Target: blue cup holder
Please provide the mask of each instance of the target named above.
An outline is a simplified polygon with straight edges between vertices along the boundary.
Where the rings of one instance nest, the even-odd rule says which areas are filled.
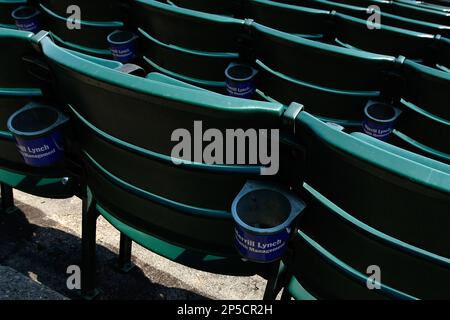
[[[290,237],[292,224],[306,206],[304,202],[293,194],[274,185],[260,182],[248,181],[234,200],[232,206],[232,213],[235,224],[235,246],[240,255],[246,259],[251,261],[263,263],[268,263],[279,260],[283,255],[286,249]]]
[[[21,6],[14,10],[11,15],[15,21],[16,25],[19,30],[32,32],[37,33],[40,29],[39,16],[40,12],[36,8],[28,6]]]
[[[107,40],[114,60],[118,61],[122,63],[127,63],[133,60],[136,56],[136,39],[139,37],[133,33],[129,31],[119,30],[115,30],[107,36]]]
[[[373,101],[369,101],[365,107],[364,112],[363,131],[364,133],[380,140],[387,141],[394,128],[395,122],[401,113],[401,110],[391,105],[384,103]]]
[[[35,103],[30,103],[11,115],[7,123],[8,128],[12,133],[15,139],[18,150],[22,156],[26,164],[35,167],[47,167],[55,165],[62,160],[64,156],[63,135],[63,126],[69,119],[56,109],[46,105]]]
[[[226,81],[226,90],[228,95],[230,96],[248,99],[251,99],[255,91],[255,86],[254,79],[257,73],[257,70],[249,66],[244,64],[234,63],[230,63],[225,71]]]

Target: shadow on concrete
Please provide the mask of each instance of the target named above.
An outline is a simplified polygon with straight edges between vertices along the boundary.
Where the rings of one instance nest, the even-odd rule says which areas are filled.
[[[44,214],[40,210],[26,205],[26,213],[18,209],[12,214],[0,214],[0,265],[8,266],[24,274],[71,299],[80,299],[76,290],[69,290],[66,285],[67,277],[67,267],[71,265],[81,265],[81,238],[55,228],[56,224],[50,220],[46,219]],[[97,298],[101,300],[118,299],[143,299],[147,300],[160,299],[178,299],[197,300],[206,298],[194,292],[174,287],[180,286],[180,281],[168,274],[147,265],[141,269],[136,267],[127,274],[118,273],[114,267],[118,254],[103,246],[97,244],[97,281],[98,287],[103,293]],[[39,217],[43,218],[45,227],[30,223],[28,219],[32,217],[32,221],[38,221]]]

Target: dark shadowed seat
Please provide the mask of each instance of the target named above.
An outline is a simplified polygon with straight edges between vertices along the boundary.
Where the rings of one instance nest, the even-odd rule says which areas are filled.
[[[0,53],[0,95],[0,179],[2,185],[3,209],[13,206],[11,187],[36,195],[55,198],[63,198],[72,196],[75,192],[76,182],[71,178],[64,184],[62,178],[68,174],[58,169],[33,168],[26,165],[16,148],[13,136],[7,129],[7,119],[16,111],[31,101],[42,99],[43,95],[38,82],[29,74],[29,66],[24,59],[33,59],[34,55],[30,40],[33,34],[28,32],[0,28],[0,45],[2,49]],[[9,200],[5,198],[6,193],[10,194]]]
[[[108,57],[111,55],[107,40],[108,35],[115,30],[123,27],[123,22],[119,21],[93,21],[83,20],[79,21],[80,25],[80,28],[68,28],[68,18],[59,14],[54,12],[40,3],[40,10],[42,11],[43,27],[51,32],[54,40],[64,47],[100,57]]]
[[[211,52],[237,52],[238,43],[237,38],[244,30],[244,20],[201,12],[173,6],[155,1],[149,0],[137,0],[130,3],[130,13],[133,17],[131,23],[140,28],[156,39],[164,43],[178,46],[190,49]]]
[[[385,72],[391,68],[395,59],[394,57],[369,53],[313,41],[263,26],[257,23],[252,23],[254,56],[263,63],[275,70],[298,80],[335,89],[362,91],[379,91],[385,82]]]
[[[239,54],[236,52],[225,52],[221,53],[215,52],[208,52],[188,49],[173,45],[166,44],[151,36],[146,32],[139,28],[141,53],[143,56],[143,65],[146,69],[165,73],[173,77],[214,90],[219,90],[225,92],[225,70],[229,63],[239,59]]]
[[[379,28],[373,27],[369,30],[367,20],[359,19],[350,16],[337,13],[335,16],[336,20],[335,36],[337,41],[341,42],[345,45],[372,52],[395,56],[402,55],[412,60],[427,61],[433,58],[433,45],[437,40],[434,39],[434,35],[430,34],[420,33],[398,28],[387,26],[381,24]]]
[[[296,6],[264,0],[249,0],[244,2],[242,18],[250,18],[263,25],[283,31],[292,33],[306,38],[319,39],[323,38],[329,26],[329,11],[314,9],[306,7]]]
[[[407,60],[402,63],[403,88],[399,89],[400,102],[399,107],[403,109],[403,113],[399,117],[392,142],[400,146],[413,151],[438,160],[450,163],[450,147],[447,138],[450,132],[450,114],[448,108],[448,101],[450,97],[450,73],[432,68]]]
[[[124,17],[124,11],[120,0],[97,0],[93,1],[89,0],[41,0],[40,2],[47,8],[58,15],[67,18],[73,14],[74,10],[67,10],[71,6],[77,6],[80,8],[82,20],[93,21],[102,21],[106,22],[117,21],[121,21]]]
[[[285,262],[287,269],[287,284],[285,297],[293,296],[303,299],[319,298],[326,299],[378,299],[382,298],[413,299],[417,298],[430,299],[442,298],[449,295],[446,284],[450,281],[450,252],[445,240],[450,221],[448,214],[450,207],[450,166],[395,147],[361,133],[348,134],[333,129],[305,112],[300,112],[295,130],[299,143],[306,145],[305,174],[302,196],[308,202],[308,208],[299,218],[298,233],[292,242],[291,255]],[[380,290],[368,290],[367,283],[372,272],[370,266],[380,267],[381,285]]]
[[[206,12],[214,14],[218,14],[222,15],[233,16],[237,13],[240,8],[239,0],[215,0],[213,4],[208,0],[174,0],[170,2],[174,5],[181,7],[198,11]]]
[[[450,251],[444,240],[444,230],[450,222],[447,212],[450,206],[448,189],[450,180],[448,174],[448,166],[443,164],[438,168],[418,161],[423,158],[419,156],[414,161],[409,158],[405,160],[405,154],[400,157],[398,153],[377,151],[379,147],[374,148],[373,144],[361,143],[360,139],[332,129],[308,114],[302,114],[297,120],[302,124],[296,128],[296,135],[305,143],[310,154],[306,160],[306,173],[305,182],[339,207],[361,221],[382,232],[413,245],[442,256],[449,257]],[[437,163],[431,159],[429,163]],[[341,149],[338,153],[335,148]]]
[[[440,24],[421,20],[416,17],[406,17],[390,13],[382,9],[379,13],[383,25],[407,29],[413,31],[427,33],[435,35],[438,34],[448,37],[450,36],[450,23]],[[366,20],[373,15],[373,12],[368,12],[367,5],[365,5],[361,2],[356,3],[353,5],[341,3],[335,1],[321,0],[308,0],[304,1],[290,0],[283,0],[291,3],[330,11],[334,10],[343,14],[353,16],[353,17]]]

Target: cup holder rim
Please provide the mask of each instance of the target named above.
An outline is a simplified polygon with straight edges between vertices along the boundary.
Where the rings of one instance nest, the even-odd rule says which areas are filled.
[[[383,102],[374,101],[367,103],[367,104],[364,108],[364,112],[365,116],[371,120],[372,120],[379,123],[390,123],[396,120],[400,114],[400,110],[394,106],[390,104]],[[376,106],[377,105],[379,105],[386,106],[392,109],[393,113],[393,116],[387,119],[380,119],[376,118],[369,113],[369,108]]]
[[[240,227],[257,234],[264,235],[275,234],[290,226],[292,222],[297,216],[297,212],[300,213],[307,206],[301,199],[290,192],[274,184],[264,183],[257,181],[247,181],[232,203],[232,215],[234,220]],[[260,228],[249,225],[240,218],[237,212],[237,207],[241,199],[246,195],[254,191],[258,191],[259,190],[268,190],[276,192],[280,194],[287,199],[290,205],[290,211],[285,220],[273,227],[267,228]]]
[[[31,102],[13,113],[8,119],[7,124],[8,130],[14,134],[15,136],[32,138],[36,137],[37,138],[42,135],[46,134],[50,132],[68,120],[68,119],[62,112],[55,108],[44,104],[36,103]],[[17,129],[12,125],[15,118],[20,114],[31,109],[46,109],[55,112],[57,116],[55,120],[52,124],[45,128],[37,131],[22,131]]]
[[[227,79],[237,82],[244,82],[252,80],[254,78],[258,71],[256,69],[249,65],[241,63],[236,63],[232,62],[226,67],[225,71],[225,75]],[[229,72],[232,68],[237,67],[238,67],[241,66],[249,68],[251,70],[251,74],[248,77],[244,78],[237,78],[230,75]]]
[[[11,13],[12,18],[16,20],[27,20],[33,18],[39,14],[40,12],[38,9],[31,6],[23,5],[25,6],[21,6],[13,10]],[[17,12],[18,12],[26,9],[32,9],[33,11],[33,13],[31,15],[27,16],[17,16]]]

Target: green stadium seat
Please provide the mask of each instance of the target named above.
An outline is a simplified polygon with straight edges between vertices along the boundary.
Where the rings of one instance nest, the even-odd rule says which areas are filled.
[[[397,88],[399,100],[397,106],[403,110],[396,124],[391,142],[396,145],[443,162],[450,163],[450,149],[446,138],[450,131],[449,123],[450,115],[447,105],[450,93],[449,87],[450,73],[422,65],[406,59],[401,64],[399,71],[404,82]]]
[[[448,0],[428,0],[424,1],[417,1],[423,4],[427,4],[436,5],[442,7],[446,7],[446,8],[450,6],[450,1]]]
[[[341,209],[351,214],[355,218],[377,230],[411,245],[444,257],[450,257],[450,251],[444,239],[450,221],[447,213],[450,206],[449,188],[450,178],[447,171],[426,166],[421,162],[411,160],[392,152],[388,152],[345,133],[333,129],[303,111],[297,119],[296,135],[308,152],[304,165],[305,175],[304,181]]]
[[[148,74],[147,73],[146,78],[151,80],[174,85],[200,90],[206,90],[204,89],[187,83],[157,72],[152,72]]]
[[[204,12],[229,16],[234,16],[238,10],[240,5],[239,0],[215,0],[213,5],[211,5],[211,1],[207,0],[171,0],[170,2],[174,5],[184,8]]]
[[[301,217],[299,223],[299,232],[293,243],[294,259],[290,267],[294,278],[301,279],[304,287],[315,297],[323,299],[377,299],[381,296],[385,298],[404,299],[441,299],[448,296],[445,284],[450,275],[450,259],[442,256],[436,256],[432,253],[410,245],[400,240],[383,233],[360,221],[338,207],[305,183],[309,208]],[[375,265],[379,267],[381,272],[381,288],[377,290],[368,290],[367,285],[368,275],[367,270],[370,265]],[[305,259],[312,253],[322,259],[322,265],[316,259]],[[342,275],[347,276],[349,285],[338,280]],[[316,267],[319,271],[313,278],[311,273]],[[331,268],[337,269],[333,273],[325,270]],[[329,281],[323,281],[330,276]]]
[[[431,158],[440,161],[447,163],[450,163],[450,158],[448,154],[440,151],[422,143],[409,136],[398,130],[394,129],[393,132],[393,136],[390,142],[400,147]]]
[[[279,72],[301,81],[330,88],[352,91],[379,91],[386,83],[386,72],[392,68],[395,58],[390,56],[374,54],[318,42],[306,39],[287,33],[266,27],[257,23],[252,23],[254,55],[261,62]]]
[[[392,14],[409,18],[426,21],[437,24],[448,25],[449,21],[450,13],[445,12],[441,12],[431,9],[416,6],[404,3],[378,0],[338,0],[338,2],[354,5],[367,7],[371,5],[376,5],[380,7],[381,11]]]
[[[225,89],[226,84],[225,81],[217,81],[201,79],[187,76],[183,74],[178,73],[168,69],[160,66],[155,62],[149,58],[143,55],[143,60],[145,64],[145,68],[152,72],[156,72],[164,74],[167,76],[171,77],[190,84],[201,87],[208,90],[220,93],[225,93],[226,87]]]
[[[259,69],[257,81],[257,87],[267,98],[269,97],[282,103],[288,105],[293,101],[303,104],[308,112],[324,120],[334,122],[346,127],[357,127],[361,126],[363,115],[363,110],[369,99],[375,99],[380,97],[380,92],[374,91],[350,91],[331,89],[324,87],[303,82],[276,71],[265,65],[257,59],[256,63]]]
[[[304,7],[296,6],[264,0],[248,0],[243,3],[243,12],[241,18],[250,18],[263,25],[286,32],[292,33],[306,38],[317,39],[322,39],[327,31],[330,21],[329,11],[308,8]]]
[[[81,11],[81,16],[82,20],[91,21],[102,21],[106,22],[117,21],[123,21],[124,15],[124,11],[120,0],[97,0],[93,1],[89,0],[39,0],[43,5],[54,13],[65,18],[69,18],[72,13],[67,13],[69,6],[75,5],[79,7]]]
[[[25,56],[28,56],[32,54],[33,50],[28,40],[34,35],[32,33],[28,32],[3,28],[0,28],[0,40],[4,44],[2,47],[1,57],[4,58],[0,62],[2,65],[2,72],[0,75],[0,88],[5,89],[25,89],[36,88],[39,86],[38,81],[29,75],[26,63],[21,59]]]
[[[381,22],[383,25],[406,29],[413,31],[427,33],[435,35],[439,34],[446,37],[450,37],[450,27],[449,23],[444,25],[420,20],[415,17],[405,17],[389,13],[381,9]],[[310,0],[302,1],[290,0],[295,4],[309,6],[309,7],[332,11],[333,10],[343,14],[352,16],[356,18],[367,20],[372,13],[367,13],[367,6],[362,5],[360,2],[354,5],[345,4],[334,1],[322,0]]]
[[[1,212],[9,210],[13,204],[12,188],[43,197],[64,198],[76,195],[82,198],[82,296],[95,296],[96,220],[101,215],[120,232],[119,266],[124,272],[130,267],[132,241],[177,263],[201,270],[222,274],[244,276],[259,274],[269,279],[265,297],[274,298],[278,290],[284,289],[282,299],[450,299],[450,248],[447,243],[450,220],[450,124],[449,97],[450,39],[423,30],[446,30],[444,26],[402,17],[415,13],[422,20],[444,23],[446,11],[407,1],[362,0],[355,6],[356,0],[340,0],[343,5],[324,0],[285,0],[281,3],[264,0],[221,1],[213,8],[203,0],[174,0],[168,1],[138,0],[109,3],[74,2],[90,12],[78,31],[66,29],[68,1],[43,0],[39,7],[51,32],[31,33],[0,27],[0,166]],[[301,214],[275,280],[268,266],[241,259],[234,247],[234,224],[230,211],[233,200],[249,179],[287,186],[307,203],[307,209]],[[186,129],[195,136],[214,128],[224,134],[231,129],[280,129],[280,171],[273,176],[260,176],[266,165],[260,161],[252,164],[205,163],[198,159],[174,162],[175,129]],[[33,168],[25,165],[6,126],[9,116],[30,101],[53,102],[71,118],[65,166],[53,168]],[[110,56],[106,41],[108,32],[124,26],[134,28],[139,37],[140,61],[148,74],[140,76],[128,73],[121,63],[103,58]],[[389,103],[402,110],[388,144],[360,132],[364,106],[370,99]],[[219,93],[225,92],[225,68],[231,61],[242,61],[257,69],[255,100],[234,98]],[[389,24],[376,31],[367,30],[362,5],[379,4]],[[381,267],[381,288],[375,291],[368,288],[370,265]],[[202,121],[201,132],[195,131],[194,121]],[[340,130],[326,122],[333,122],[349,130]],[[248,152],[252,143],[244,140],[244,146]],[[192,151],[203,153],[194,142]]]
[[[436,116],[424,110],[413,104],[402,99],[399,106],[404,110],[395,125],[394,138],[394,143],[427,156],[450,164],[450,148],[447,137],[450,135],[450,121],[444,119]]]
[[[450,93],[449,86],[450,74],[446,72],[442,71],[419,64],[409,60],[405,60],[403,63],[401,72],[404,80],[404,87],[401,91],[401,97],[408,102],[413,104],[422,109],[436,116],[450,121],[450,111],[448,107],[448,101]]]
[[[442,37],[436,40],[438,41],[438,42],[436,50],[436,57],[435,61],[437,62],[437,67],[448,72],[449,72],[450,66],[450,38],[446,38]]]
[[[189,81],[189,78],[198,79],[197,83],[212,87],[218,87],[224,91],[225,79],[225,70],[229,63],[239,59],[239,54],[231,52],[217,53],[219,52],[207,52],[188,49],[163,43],[153,37],[143,30],[139,28],[140,42],[140,51],[144,58],[144,65],[149,69],[164,69],[169,71],[173,74],[177,74],[185,80]],[[189,82],[195,82],[194,80]]]
[[[402,3],[407,4],[419,7],[420,8],[430,9],[435,10],[439,12],[450,12],[450,2],[447,2],[447,6],[445,6],[445,2],[444,1],[435,3],[431,3],[422,1],[404,0],[393,0],[400,3]]]
[[[328,300],[376,300],[399,299],[412,300],[417,298],[389,286],[384,286],[379,290],[368,290],[367,285],[368,274],[359,271],[350,264],[345,262],[315,241],[306,233],[299,231],[298,235],[292,240],[292,250],[295,251],[295,260],[291,262],[291,268],[288,281],[285,286],[282,298],[284,299],[292,297],[299,300],[315,300],[319,299]]]
[[[67,48],[82,52],[87,54],[106,58],[111,56],[107,40],[107,36],[116,29],[122,28],[124,24],[120,21],[111,21],[107,22],[101,21],[92,21],[80,20],[80,29],[69,29],[67,26],[67,18],[58,14],[41,4],[40,7],[43,17],[43,26],[50,31],[55,41],[59,44]]]
[[[372,137],[361,132],[352,132],[351,135],[361,140],[387,151],[400,156],[407,159],[424,165],[428,167],[433,168],[440,171],[445,173],[450,174],[450,166],[447,164],[417,154],[404,149],[385,142]]]
[[[10,115],[33,99],[42,97],[42,92],[37,81],[28,72],[28,68],[22,57],[32,55],[33,50],[29,41],[33,34],[29,32],[0,28],[0,42],[3,49],[0,58],[0,64],[3,71],[0,75],[0,145],[2,152],[0,157],[0,161],[17,164],[22,164],[22,160],[15,146],[12,136],[7,128],[7,121]]]
[[[433,54],[432,46],[435,42],[434,35],[415,32],[403,29],[387,26],[381,24],[380,28],[369,29],[367,25],[367,21],[338,13],[335,15],[336,21],[335,35],[338,40],[353,47],[371,52],[395,56],[402,55],[412,60],[428,61],[432,58]]]
[[[296,121],[295,132],[299,144],[306,146],[307,154],[304,161],[305,176],[301,196],[308,204],[306,211],[300,216],[297,235],[293,239],[290,254],[284,259],[285,267],[279,279],[285,279],[284,298],[294,297],[301,299],[434,299],[447,297],[449,293],[445,284],[450,280],[450,253],[444,239],[450,221],[446,215],[450,207],[450,166],[398,148],[361,133],[346,134],[329,127],[306,112],[301,112]],[[368,268],[376,264],[381,270],[380,290],[369,290],[367,284],[369,277]]]
[[[177,165],[172,162],[170,154],[174,144],[171,140],[171,133],[178,128],[191,128],[195,120],[202,120],[206,126],[220,129],[231,128],[272,128],[280,122],[284,107],[279,104],[232,98],[202,90],[129,75],[91,62],[76,56],[55,45],[48,36],[39,42],[54,74],[57,90],[64,98],[73,117],[87,174],[87,184],[91,194],[92,204],[85,210],[84,227],[83,241],[90,250],[85,249],[85,255],[92,257],[92,248],[95,243],[95,219],[100,213],[127,237],[151,250],[174,260],[197,268],[230,274],[247,274],[259,269],[251,263],[242,263],[233,246],[233,222],[229,212],[232,201],[248,178],[258,179],[262,165],[210,165],[196,162]],[[91,277],[92,266],[88,270],[86,277]],[[91,281],[85,288],[93,289]],[[86,258],[85,263],[91,265],[92,261]]]
[[[243,20],[236,19],[177,7],[151,0],[137,0],[130,3],[130,13],[133,17],[131,23],[137,28],[141,28],[151,36],[166,44],[173,45],[190,49],[209,52],[238,52],[238,44],[237,39],[240,34],[244,32],[245,25]]]
[[[450,12],[441,12],[423,7],[416,7],[408,4],[395,2],[388,5],[382,6],[382,9],[387,11],[390,13],[398,15],[412,18],[439,24],[447,25],[449,24]]]
[[[312,301],[318,299],[305,289],[302,284],[302,280],[297,278],[296,276],[292,276],[292,274],[287,274],[286,267],[282,262],[281,268],[278,279],[279,278],[284,276],[284,278],[289,277],[285,281],[283,288],[283,293],[281,297],[282,300],[289,300],[292,298],[296,300],[305,300]]]
[[[69,174],[60,169],[37,169],[25,165],[22,158],[17,150],[12,134],[7,130],[7,121],[10,115],[31,101],[42,99],[42,92],[39,83],[30,75],[28,65],[24,60],[25,56],[32,59],[34,54],[30,41],[33,34],[29,32],[0,28],[0,46],[3,48],[0,55],[0,97],[0,181],[3,190],[8,190],[11,195],[8,206],[12,206],[12,187],[39,196],[57,198],[67,198],[76,193],[76,179],[62,180]],[[6,198],[3,205],[7,203]]]

